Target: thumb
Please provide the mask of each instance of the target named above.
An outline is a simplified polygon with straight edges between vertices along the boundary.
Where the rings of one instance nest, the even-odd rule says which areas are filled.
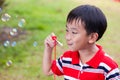
[[[53,40],[55,40],[58,38],[56,36],[52,31],[51,36]]]

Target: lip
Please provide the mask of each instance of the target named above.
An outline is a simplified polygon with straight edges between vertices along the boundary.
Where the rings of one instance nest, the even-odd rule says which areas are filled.
[[[68,43],[69,46],[74,45],[72,43]]]

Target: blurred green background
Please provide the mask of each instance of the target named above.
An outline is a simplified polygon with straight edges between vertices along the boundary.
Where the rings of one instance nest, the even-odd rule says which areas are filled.
[[[0,80],[53,80],[53,76],[49,77],[47,77],[43,74],[42,69],[42,59],[44,48],[44,40],[48,34],[49,35],[52,31],[53,32],[58,36],[58,40],[64,44],[64,46],[62,47],[57,47],[57,56],[61,55],[67,48],[65,39],[64,34],[65,36],[65,26],[67,14],[68,14],[70,10],[79,5],[84,4],[91,4],[96,6],[100,8],[105,14],[107,18],[108,23],[108,27],[106,32],[101,40],[97,42],[98,44],[102,45],[105,51],[114,58],[114,59],[118,64],[120,67],[120,40],[119,42],[120,36],[119,34],[120,30],[120,15],[119,17],[120,10],[119,5],[120,7],[120,3],[113,0],[5,0],[5,2],[3,6],[2,11],[0,11],[0,16],[1,16],[6,13],[8,13],[11,17],[9,21],[5,22],[4,23],[1,19],[0,22],[0,28],[2,31],[3,27],[9,27],[15,29],[19,29],[25,33],[21,35],[16,38],[10,38],[11,41],[16,41],[16,45],[14,46],[9,45],[5,47],[1,41],[0,48]],[[20,19],[25,19],[25,23],[23,27],[19,28],[18,23]],[[61,77],[57,77],[57,80],[63,80],[63,78]],[[10,65],[8,66],[5,64],[9,63]],[[11,64],[10,60],[11,61],[13,62]]]

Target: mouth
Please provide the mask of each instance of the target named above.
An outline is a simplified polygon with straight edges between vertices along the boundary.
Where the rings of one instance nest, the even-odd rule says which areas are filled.
[[[72,46],[73,44],[72,43],[68,43],[68,46]]]

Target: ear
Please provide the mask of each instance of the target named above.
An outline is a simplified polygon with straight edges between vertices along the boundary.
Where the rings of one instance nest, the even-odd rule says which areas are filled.
[[[95,43],[98,38],[98,33],[91,33],[89,36],[89,41],[88,41],[90,44]]]

